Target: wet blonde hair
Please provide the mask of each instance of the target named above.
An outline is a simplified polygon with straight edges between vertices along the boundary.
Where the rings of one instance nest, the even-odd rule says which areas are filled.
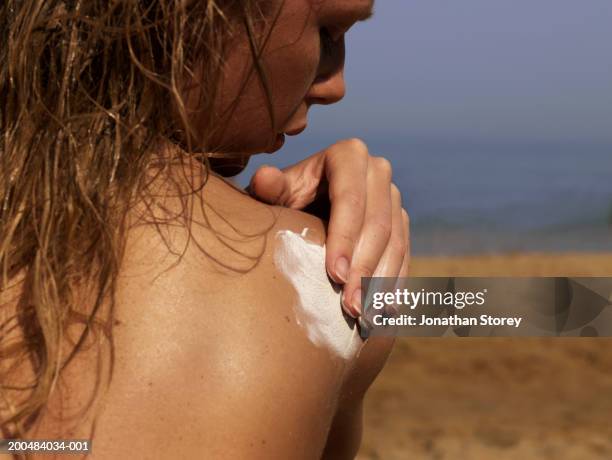
[[[258,54],[256,39],[252,36],[264,14],[257,0],[4,0],[0,6],[0,245],[0,426],[4,438],[21,437],[34,424],[55,388],[58,376],[96,329],[112,343],[112,307],[107,314],[101,306],[113,296],[125,242],[126,214],[147,190],[147,173],[152,166],[169,160],[156,155],[153,146],[159,139],[175,139],[188,152],[207,151],[207,137],[191,146],[191,126],[181,90],[198,65],[201,72],[199,109],[214,126],[213,109],[225,47],[235,29],[246,30],[255,58]],[[16,384],[10,378],[25,361],[35,370],[34,381]],[[80,325],[79,334],[67,351],[62,345],[68,326]],[[7,294],[18,291],[16,315],[9,315]],[[169,118],[167,107],[174,107],[174,116]]]

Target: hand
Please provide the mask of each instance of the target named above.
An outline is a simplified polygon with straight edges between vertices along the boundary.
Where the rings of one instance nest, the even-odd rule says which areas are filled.
[[[361,314],[361,277],[405,277],[408,273],[410,258],[409,218],[407,213],[402,207],[400,190],[391,181],[392,169],[387,159],[370,155],[367,146],[357,138],[338,142],[294,165],[282,170],[268,166],[260,167],[251,180],[249,191],[255,197],[267,203],[298,209],[304,209],[324,199],[331,206],[326,244],[326,268],[331,278],[336,282],[344,285],[342,301],[345,312],[356,318]]]

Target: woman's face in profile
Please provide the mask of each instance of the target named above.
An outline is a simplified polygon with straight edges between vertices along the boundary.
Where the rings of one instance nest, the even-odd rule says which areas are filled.
[[[283,133],[294,135],[306,128],[308,109],[313,104],[332,104],[343,98],[345,92],[344,73],[344,35],[353,24],[370,16],[373,8],[373,0],[270,0],[269,9],[272,17],[268,18],[269,27],[263,37],[272,28],[261,58],[262,67],[270,89],[271,101],[275,119],[272,125],[266,92],[255,70],[251,73],[253,60],[247,35],[244,31],[229,48],[220,83],[220,90],[215,112],[220,122],[220,130],[211,143],[222,151],[248,154],[278,150],[283,144]],[[276,14],[278,18],[275,24],[271,25]],[[198,124],[198,129],[205,130],[205,126]]]

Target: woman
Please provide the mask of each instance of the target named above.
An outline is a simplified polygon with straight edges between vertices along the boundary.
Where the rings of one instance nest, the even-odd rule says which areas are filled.
[[[343,95],[344,34],[357,21],[371,14],[371,0],[98,1],[5,2],[0,19],[6,33],[0,58],[2,109],[0,261],[2,424],[4,438],[92,438],[92,458],[351,458],[359,447],[361,399],[390,352],[390,341],[360,340],[354,320],[341,314],[339,293],[326,277],[325,267],[341,253],[351,256],[338,240],[356,238],[351,264],[333,265],[329,271],[335,281],[347,281],[341,301],[354,318],[360,311],[359,275],[406,275],[407,266],[408,222],[386,161],[371,157],[361,141],[342,141],[282,174],[269,168],[256,175],[252,189],[263,200],[300,207],[310,203],[328,176],[332,210],[328,252],[323,251],[327,231],[322,221],[305,213],[257,202],[209,171],[211,158],[217,167],[242,166],[251,154],[280,149],[284,133],[297,134],[305,128],[309,105],[336,103]],[[350,202],[355,202],[359,231],[346,229]],[[357,186],[348,187],[343,170],[353,171]],[[388,217],[371,228],[375,209]]]

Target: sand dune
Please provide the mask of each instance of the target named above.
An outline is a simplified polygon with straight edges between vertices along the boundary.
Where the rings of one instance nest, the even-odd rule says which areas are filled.
[[[612,339],[473,338],[400,338],[386,367],[367,396],[363,445],[358,460],[452,459],[612,459]],[[414,259],[412,274],[423,276],[612,276],[612,254],[579,255],[513,254],[477,257]]]

